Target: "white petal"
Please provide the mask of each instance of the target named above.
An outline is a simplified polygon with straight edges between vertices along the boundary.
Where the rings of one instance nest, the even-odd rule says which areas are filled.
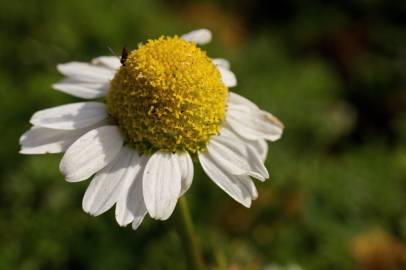
[[[252,148],[260,158],[260,159],[263,163],[266,159],[268,151],[268,145],[266,141],[262,139],[258,140],[248,140],[240,136],[234,131],[230,128],[226,126],[223,126],[220,132],[221,135],[225,136],[230,137],[239,141],[245,145],[252,147]]]
[[[56,65],[59,72],[69,78],[85,82],[89,82],[104,83],[109,82],[113,78],[115,74],[115,70],[109,68],[103,67],[81,62],[70,62],[68,63]]]
[[[192,160],[190,156],[186,151],[185,153],[177,154],[177,159],[180,170],[182,175],[181,190],[180,196],[181,196],[188,190],[192,183],[194,173],[194,169]]]
[[[144,201],[142,186],[142,179],[143,173],[146,163],[148,159],[144,156],[140,157],[137,153],[133,158],[131,166],[131,174],[126,177],[124,185],[119,199],[116,205],[116,211],[115,213],[117,222],[121,226],[125,226],[132,222],[135,220],[139,220],[141,215],[143,217],[147,211]]]
[[[146,206],[151,217],[157,219],[165,220],[169,218],[175,208],[177,200],[180,194],[181,186],[181,173],[176,158],[175,154],[161,152],[157,152],[152,155],[147,164],[143,176],[143,193]]]
[[[108,82],[99,83],[89,82],[83,82],[71,79],[64,79],[59,82],[52,85],[53,88],[57,90],[76,97],[87,99],[93,99],[105,96],[108,91],[110,87],[110,83]]]
[[[240,95],[233,92],[229,91],[228,100],[229,103],[236,105],[244,105],[254,110],[259,110],[259,108],[255,103],[244,97]]]
[[[200,30],[195,30],[185,34],[181,36],[184,40],[186,40],[190,42],[194,42],[197,44],[202,45],[206,44],[210,42],[212,38],[212,35],[210,31],[206,29],[198,29]]]
[[[25,132],[20,138],[20,143],[21,147],[20,154],[38,154],[55,153],[59,153],[63,152],[76,140],[81,136],[88,131],[88,129],[66,130],[58,130],[40,127],[32,127],[29,131]]]
[[[215,65],[219,67],[222,67],[226,69],[230,69],[230,64],[228,60],[221,58],[216,58],[212,60]]]
[[[92,64],[97,65],[101,65],[109,68],[113,70],[115,70],[119,69],[121,65],[120,60],[118,57],[114,56],[101,56],[93,59],[92,60]]]
[[[146,212],[142,213],[144,214],[137,217],[133,219],[135,220],[132,223],[132,228],[133,230],[137,230],[139,226],[142,222],[145,217],[146,213],[147,215],[147,210],[144,211]]]
[[[123,144],[123,138],[117,126],[103,126],[88,132],[72,144],[65,153],[60,164],[60,170],[65,177],[67,181],[74,182],[85,180],[108,164],[114,159],[121,149]]]
[[[259,111],[265,114],[267,114],[268,120],[272,122],[275,125],[282,129],[284,128],[284,126],[282,122],[277,118],[268,112],[264,111],[261,110],[255,103],[244,97],[240,95],[233,92],[229,91],[228,101],[230,105],[236,108],[246,107],[245,110],[248,109],[254,111],[252,112],[257,112]],[[240,106],[233,106],[235,105],[242,105]]]
[[[228,105],[226,121],[229,126],[242,137],[249,140],[257,140],[264,139],[272,141],[276,141],[281,137],[283,130],[283,126],[278,119],[271,114],[267,112],[259,110],[253,110],[246,106],[242,105],[234,105],[230,103]]]
[[[247,189],[246,184],[245,186],[244,181],[248,181],[251,179],[249,177],[244,175],[238,176],[229,174],[219,167],[208,152],[198,153],[198,157],[202,167],[211,180],[216,184],[234,199],[246,207],[250,207],[251,203],[251,190]]]
[[[258,197],[258,192],[254,183],[251,179],[247,179],[246,181],[240,181],[241,184],[244,185],[249,192],[252,200],[256,200]]]
[[[231,71],[221,66],[217,66],[218,69],[221,75],[223,83],[228,87],[235,87],[237,84],[237,80],[235,74]]]
[[[219,135],[221,136],[213,136],[207,146],[207,150],[214,161],[227,172],[234,175],[248,175],[263,181],[270,176],[269,175],[259,156],[251,148],[232,138]]]
[[[95,216],[102,214],[113,206],[118,200],[121,193],[124,181],[127,175],[131,175],[132,171],[131,163],[134,152],[135,151],[127,147],[123,147],[114,160],[109,164],[98,172],[96,174],[93,178],[85,193],[82,203],[83,210],[88,213]]]
[[[267,157],[268,149],[268,143],[264,140],[248,141],[247,139],[246,143],[250,145],[256,152],[259,156],[262,162],[266,162],[265,161]]]
[[[259,173],[263,176],[264,180],[269,178],[269,174],[263,162],[264,162],[262,158],[259,154],[251,145],[247,145],[247,160],[251,169]],[[262,180],[259,178],[258,178],[258,179]]]
[[[39,111],[34,114],[30,120],[31,124],[36,126],[57,129],[64,129],[68,130],[73,129],[78,129],[88,127],[96,124],[107,118],[107,113],[106,109],[105,104],[98,102],[81,102],[79,103],[73,103],[65,105],[55,107]]]

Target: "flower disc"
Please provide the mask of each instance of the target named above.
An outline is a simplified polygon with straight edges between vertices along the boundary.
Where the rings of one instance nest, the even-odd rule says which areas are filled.
[[[143,153],[147,153],[158,150],[174,152],[179,151],[187,151],[193,153],[204,150],[209,139],[213,135],[218,134],[222,122],[225,116],[226,102],[228,89],[221,80],[221,75],[209,57],[193,43],[188,42],[175,36],[176,37],[162,37],[158,39],[149,41],[130,53],[124,64],[120,68],[111,83],[111,87],[107,97],[108,112],[117,123],[126,137],[127,143]]]

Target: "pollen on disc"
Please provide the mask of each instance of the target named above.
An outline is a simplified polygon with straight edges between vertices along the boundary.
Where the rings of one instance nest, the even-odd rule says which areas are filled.
[[[206,53],[193,44],[175,36],[176,37],[164,37],[146,42],[130,53],[125,63],[118,71],[112,82],[107,98],[108,112],[116,122],[126,137],[127,143],[143,153],[147,153],[158,150],[174,152],[179,151],[187,151],[193,153],[204,150],[210,137],[218,133],[225,116],[226,102],[228,90],[221,80],[221,75]]]

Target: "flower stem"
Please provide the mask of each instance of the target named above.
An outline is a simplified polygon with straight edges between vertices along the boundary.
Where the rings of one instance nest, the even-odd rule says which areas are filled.
[[[198,243],[190,213],[186,197],[182,196],[179,200],[178,219],[179,220],[178,225],[178,231],[182,241],[187,257],[188,263],[190,264],[189,269],[206,270],[203,260],[201,250]]]

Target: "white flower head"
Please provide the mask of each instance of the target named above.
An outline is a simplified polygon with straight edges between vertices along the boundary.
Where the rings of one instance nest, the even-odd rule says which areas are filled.
[[[58,69],[66,78],[53,85],[55,89],[80,98],[99,100],[68,104],[35,112],[30,121],[33,127],[20,137],[21,153],[26,154],[65,153],[60,164],[60,170],[68,182],[82,181],[94,176],[83,198],[83,210],[96,216],[116,205],[116,219],[119,225],[125,226],[131,223],[134,230],[138,227],[147,213],[154,219],[166,220],[172,213],[179,197],[187,191],[192,182],[194,171],[192,157],[196,157],[211,180],[242,205],[249,207],[258,194],[251,177],[262,181],[270,177],[263,163],[267,154],[267,141],[276,141],[282,136],[283,124],[271,114],[260,109],[249,100],[233,92],[229,92],[228,88],[236,86],[237,80],[226,59],[211,59],[196,45],[208,43],[211,39],[211,32],[202,28],[179,37],[164,37],[148,41],[132,51],[123,59],[107,56],[96,57],[91,63],[73,62],[58,65]]]

